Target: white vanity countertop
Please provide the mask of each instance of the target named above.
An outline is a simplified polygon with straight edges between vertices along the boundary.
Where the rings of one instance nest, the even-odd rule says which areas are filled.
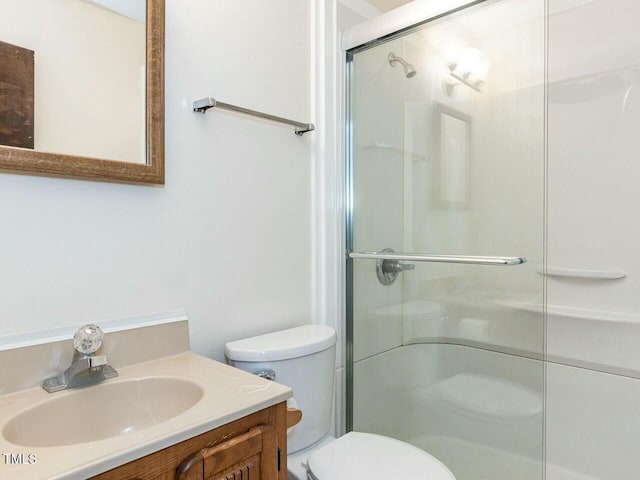
[[[153,426],[97,441],[53,447],[26,447],[13,444],[0,435],[0,479],[83,479],[88,478],[238,419],[262,409],[285,401],[291,397],[291,389],[213,360],[187,352],[119,369],[119,377],[104,382],[104,384],[151,377],[172,377],[194,382],[203,389],[204,395],[193,407],[170,419]],[[44,402],[76,393],[74,389],[49,394],[38,387],[0,396],[0,431],[4,431],[6,423],[20,413]],[[23,464],[12,464],[9,454],[16,456],[23,454]],[[28,463],[29,456],[36,459],[35,463]],[[101,411],[96,410],[95,414],[99,416]]]

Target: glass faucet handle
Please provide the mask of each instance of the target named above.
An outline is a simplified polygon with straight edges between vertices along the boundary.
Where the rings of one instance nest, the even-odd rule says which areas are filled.
[[[97,325],[89,324],[80,328],[74,335],[73,342],[75,350],[83,354],[90,354],[96,352],[102,344],[104,335],[103,331]]]

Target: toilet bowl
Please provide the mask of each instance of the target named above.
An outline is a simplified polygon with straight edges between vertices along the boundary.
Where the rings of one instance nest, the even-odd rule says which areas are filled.
[[[229,364],[247,371],[271,378],[293,389],[292,403],[303,411],[302,421],[288,431],[288,479],[295,480],[370,480],[393,478],[418,478],[426,480],[455,480],[454,476],[445,465],[426,452],[399,440],[370,433],[351,432],[337,439],[329,436],[333,399],[336,334],[332,328],[324,325],[307,325],[227,343],[225,347],[225,353]]]
[[[331,435],[327,435],[318,442],[298,452],[290,454],[287,457],[288,480],[308,480],[309,477],[308,472],[308,465],[307,463],[309,458],[314,452],[335,441],[337,439]]]
[[[309,480],[364,480],[397,478],[402,479],[446,480],[455,480],[453,475],[446,466],[432,456],[422,450],[403,442],[389,437],[367,433],[350,432],[318,449],[308,457],[307,466]]]

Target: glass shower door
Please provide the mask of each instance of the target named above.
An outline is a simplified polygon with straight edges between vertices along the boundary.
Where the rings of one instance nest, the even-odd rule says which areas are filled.
[[[544,31],[544,0],[506,0],[487,2],[349,52],[350,138],[350,210],[348,230],[348,375],[349,429],[393,436],[422,448],[443,461],[460,480],[539,480],[543,477],[544,351],[544,212],[545,148]]]

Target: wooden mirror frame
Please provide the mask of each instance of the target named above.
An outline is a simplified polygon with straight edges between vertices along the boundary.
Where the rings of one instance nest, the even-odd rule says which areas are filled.
[[[96,180],[156,184],[164,184],[164,69],[165,17],[165,0],[146,0],[146,7],[146,154],[147,164],[45,152],[16,147],[0,146],[0,170]]]

